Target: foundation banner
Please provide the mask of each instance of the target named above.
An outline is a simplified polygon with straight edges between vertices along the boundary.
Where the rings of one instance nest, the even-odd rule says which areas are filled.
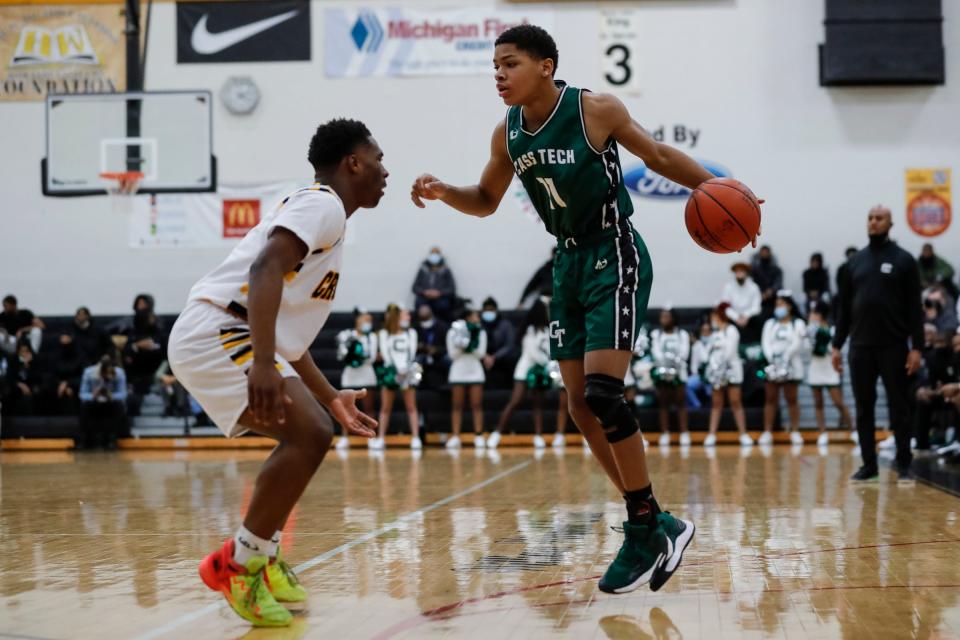
[[[917,234],[924,237],[934,237],[942,234],[949,228],[952,220],[951,169],[947,168],[938,169],[907,169],[905,173],[906,215],[909,227]]]

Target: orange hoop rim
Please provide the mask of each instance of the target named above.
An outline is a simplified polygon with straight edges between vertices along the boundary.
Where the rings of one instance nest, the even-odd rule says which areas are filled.
[[[144,177],[144,173],[137,171],[126,171],[124,172],[102,172],[98,174],[102,179],[109,180],[142,180]]]

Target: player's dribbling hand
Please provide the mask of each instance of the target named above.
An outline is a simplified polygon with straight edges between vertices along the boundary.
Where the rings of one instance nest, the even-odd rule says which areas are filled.
[[[431,174],[423,174],[414,181],[411,191],[411,198],[414,204],[420,208],[425,208],[425,204],[422,200],[434,200],[441,199],[446,193],[447,185],[439,180]]]
[[[248,406],[256,424],[285,424],[285,406],[292,404],[292,400],[284,391],[284,381],[283,377],[272,362],[260,363],[255,360],[248,374]]]
[[[363,413],[356,406],[356,400],[366,396],[367,391],[342,390],[338,392],[338,397],[331,401],[328,408],[336,421],[347,431],[352,434],[368,438],[372,438],[376,436],[377,421]]]

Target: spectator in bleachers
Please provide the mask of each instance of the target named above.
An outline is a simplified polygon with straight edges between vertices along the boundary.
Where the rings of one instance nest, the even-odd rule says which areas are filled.
[[[935,254],[932,244],[925,242],[918,257],[918,263],[921,285],[923,289],[937,285],[943,285],[952,296],[956,298],[957,288],[953,280],[955,273],[954,267],[941,257]]]
[[[7,381],[6,390],[7,394],[3,401],[4,412],[13,415],[34,415],[40,401],[44,385],[44,377],[41,371],[37,368],[33,351],[28,341],[21,341],[17,347],[16,356],[7,357]]]
[[[80,357],[83,361],[85,366],[98,362],[102,356],[107,354],[111,348],[111,343],[109,337],[96,323],[87,307],[82,306],[77,309],[72,326],[62,335],[60,340],[61,344],[74,344]]]
[[[844,262],[838,267],[835,278],[836,289],[839,294],[840,284],[848,267],[850,259],[858,253],[859,249],[853,246],[846,247],[844,254]],[[834,310],[839,308],[835,305]]]
[[[451,416],[452,436],[446,443],[447,449],[458,449],[461,445],[460,436],[462,425],[462,413],[465,396],[468,392],[473,421],[474,445],[478,450],[485,447],[483,417],[483,388],[485,376],[482,358],[486,355],[487,343],[487,335],[482,326],[479,312],[475,309],[467,309],[463,318],[454,322],[446,335],[446,347],[451,359],[448,382],[451,387],[451,395],[452,411]]]
[[[500,314],[497,302],[494,298],[489,297],[484,300],[481,311],[481,320],[488,339],[488,347],[487,354],[483,359],[488,385],[499,388],[509,387],[511,383],[514,364],[516,343],[516,331],[512,323]]]
[[[773,444],[772,428],[779,404],[781,389],[787,403],[792,445],[802,445],[804,441],[799,431],[799,415],[798,392],[799,383],[804,379],[802,352],[805,345],[807,328],[790,291],[782,290],[776,294],[774,314],[764,325],[762,337],[763,354],[768,364],[764,371],[766,377],[764,416],[764,431],[759,440],[760,445]]]
[[[952,334],[957,331],[958,323],[954,300],[942,283],[937,283],[923,292],[924,322],[932,324],[936,327],[938,334]]]
[[[374,363],[378,356],[378,336],[373,330],[373,316],[364,309],[356,308],[354,312],[354,328],[341,331],[337,337],[337,359],[344,365],[340,386],[343,389],[365,390],[367,394],[361,399],[363,412],[372,417],[375,410],[375,402],[374,395],[377,385]],[[338,450],[349,449],[349,441],[345,430],[335,445]]]
[[[99,445],[109,449],[115,449],[118,437],[126,430],[126,413],[127,383],[124,369],[116,367],[110,356],[104,356],[99,363],[86,368],[83,373],[79,395],[82,404],[80,417],[81,437],[79,448],[92,448]]]
[[[445,385],[447,364],[446,357],[446,339],[448,324],[436,316],[430,306],[422,303],[417,310],[417,323],[416,328],[418,340],[416,361],[421,365],[423,372],[423,380],[421,386],[428,389],[437,389]]]
[[[951,357],[948,367],[942,372],[943,384],[937,388],[932,389],[932,396],[929,401],[933,406],[929,407],[918,406],[917,439],[918,448],[922,443],[921,429],[926,429],[929,435],[930,420],[929,416],[936,408],[937,398],[941,398],[941,418],[944,424],[950,419],[955,425],[960,411],[960,335],[954,335],[951,339]],[[960,462],[960,437],[958,437],[958,429],[954,429],[954,436],[952,442],[944,442],[944,446],[937,448],[937,454],[955,462]]]
[[[154,383],[157,370],[166,358],[165,340],[161,333],[155,312],[149,309],[143,309],[135,313],[133,327],[123,353],[125,374],[130,387],[127,410],[130,416],[139,416],[143,399],[150,391]]]
[[[823,391],[827,391],[834,405],[841,414],[840,428],[852,430],[852,423],[849,411],[844,402],[840,374],[833,368],[830,347],[834,331],[829,322],[830,313],[829,306],[823,302],[817,302],[808,317],[808,335],[812,353],[807,375],[807,382],[812,391],[819,434],[817,442],[817,446],[826,446],[829,442],[829,436],[826,431]]]
[[[686,401],[689,408],[700,409],[711,394],[710,388],[704,377],[709,355],[709,347],[712,331],[710,321],[701,322],[698,332],[698,339],[694,341],[691,347],[690,372],[686,387]]]
[[[548,368],[550,362],[549,343],[549,313],[546,303],[542,300],[537,300],[527,313],[522,332],[521,355],[515,367],[513,392],[509,401],[501,413],[496,430],[486,442],[489,447],[496,448],[511,416],[529,391],[532,398],[534,430],[534,446],[538,449],[545,448],[545,441],[542,436],[543,426],[542,402],[546,391],[553,385]]]
[[[670,446],[670,410],[675,409],[678,415],[681,446],[689,446],[691,442],[688,426],[688,420],[685,395],[691,345],[689,334],[676,326],[676,319],[671,308],[664,308],[660,314],[660,326],[652,331],[650,335],[651,352],[654,364],[652,372],[657,391],[657,399],[661,434],[659,442],[660,447]]]
[[[956,417],[952,404],[945,402],[941,390],[947,385],[960,381],[960,335],[952,334],[949,341],[946,335],[938,332],[935,326],[928,324],[924,328],[925,345],[922,355],[923,364],[918,372],[914,395],[916,402],[916,410],[914,416],[914,437],[916,441],[916,449],[925,450],[930,449],[931,433],[935,420],[938,432],[945,432],[946,419]]]
[[[57,406],[56,413],[63,415],[75,414],[78,410],[77,399],[81,378],[85,368],[91,364],[80,350],[78,342],[73,339],[71,335],[65,333],[60,336],[55,363],[56,387],[55,393]]]
[[[707,362],[704,372],[704,377],[712,390],[712,403],[709,424],[709,432],[703,443],[706,448],[716,446],[719,425],[725,397],[729,403],[739,434],[739,441],[742,446],[750,446],[754,444],[746,429],[746,423],[742,400],[742,386],[744,378],[743,362],[739,354],[740,335],[729,319],[729,304],[724,302],[711,312],[711,333]]]
[[[727,304],[728,317],[740,331],[742,342],[758,342],[762,325],[761,312],[762,294],[760,288],[749,276],[750,266],[743,262],[737,262],[730,267],[734,275],[734,281],[726,283],[720,300]]]
[[[19,308],[17,298],[12,295],[6,295],[3,300],[3,310],[0,314],[0,355],[16,356],[18,351],[18,344],[23,341],[27,341],[30,345],[32,351],[35,355],[40,349],[42,341],[43,322],[29,310]]]
[[[423,447],[419,435],[419,415],[416,399],[416,389],[422,376],[422,369],[416,361],[416,355],[418,340],[416,330],[410,327],[410,312],[394,304],[389,304],[385,313],[384,326],[378,334],[378,346],[383,367],[380,381],[381,391],[381,404],[378,437],[368,441],[368,446],[372,449],[383,449],[385,445],[384,437],[388,430],[393,404],[398,390],[402,395],[407,413],[411,435],[411,449],[419,450]]]
[[[802,274],[803,287],[807,316],[810,313],[816,303],[821,302],[829,303],[831,299],[831,289],[829,271],[824,267],[822,254],[818,252],[811,254],[809,266]]]
[[[520,297],[519,308],[527,309],[537,299],[544,296],[551,297],[553,290],[553,266],[556,253],[555,245],[551,250],[551,258],[538,268],[525,287]]]
[[[751,276],[761,291],[761,317],[766,320],[772,317],[776,302],[777,292],[783,288],[783,273],[774,256],[771,249],[768,245],[763,245],[753,257],[751,263]]]
[[[419,309],[421,305],[427,304],[435,315],[445,320],[449,320],[456,300],[456,286],[454,276],[449,268],[439,247],[432,247],[426,259],[421,265],[412,288],[415,298],[415,307]]]

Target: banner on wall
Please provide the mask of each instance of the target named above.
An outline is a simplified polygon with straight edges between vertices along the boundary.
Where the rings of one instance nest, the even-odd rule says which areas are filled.
[[[133,249],[206,248],[231,247],[261,221],[261,214],[265,215],[280,200],[303,185],[293,182],[235,186],[221,184],[216,193],[136,195],[129,221],[128,244]]]
[[[0,101],[43,101],[47,94],[123,92],[126,88],[126,61],[123,13],[118,5],[76,5],[34,6],[6,6],[0,14]]]
[[[933,237],[942,234],[949,228],[952,218],[951,169],[909,169],[905,170],[906,196],[906,214],[908,225],[916,234],[926,237]]]
[[[282,61],[306,61],[311,59],[310,0],[249,0],[242,2],[177,2],[177,63],[190,63]]]
[[[493,75],[492,60],[495,40],[505,29],[521,24],[535,24],[550,31],[553,27],[553,12],[549,10],[491,7],[425,11],[418,11],[397,7],[359,8],[328,8],[325,13],[325,55],[326,75],[332,77],[455,75]]]
[[[639,35],[640,12],[632,9],[619,9],[599,11],[599,41],[601,57],[601,75],[608,91],[629,95],[639,95],[641,87],[635,57]]]

